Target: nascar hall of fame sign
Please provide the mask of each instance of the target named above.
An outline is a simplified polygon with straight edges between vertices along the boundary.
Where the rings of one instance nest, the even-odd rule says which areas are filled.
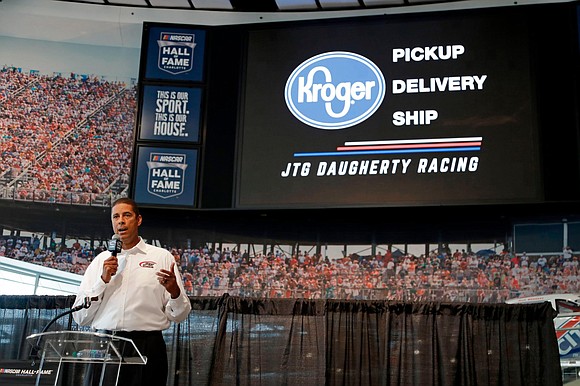
[[[187,166],[186,154],[158,153],[150,153],[150,159],[147,163],[149,171],[147,189],[150,194],[163,198],[168,198],[178,196],[183,193],[184,177]]]
[[[201,88],[192,88],[157,86],[144,86],[139,139],[144,140],[188,142],[192,143],[199,142],[202,92]]]
[[[193,81],[201,81],[203,76],[203,62],[205,46],[205,31],[199,30],[179,28],[157,27],[151,27],[149,31],[146,55],[146,65],[145,78],[150,79],[180,80]]]
[[[135,189],[135,200],[140,203],[178,205],[193,205],[195,196],[195,187],[197,163],[197,150],[191,149],[156,148],[140,147],[138,151],[138,159]]]
[[[193,67],[193,57],[195,45],[195,34],[171,33],[161,33],[160,39],[158,41],[159,51],[158,68],[173,75],[191,71]]]
[[[41,385],[40,386],[56,384],[58,373],[58,364],[54,363],[44,363],[41,370],[38,363],[33,364],[30,360],[0,360],[0,385],[5,386]]]

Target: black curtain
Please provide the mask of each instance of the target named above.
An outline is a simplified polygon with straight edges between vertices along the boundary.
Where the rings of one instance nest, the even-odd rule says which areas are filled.
[[[383,301],[359,301],[239,298],[225,295],[219,298],[191,298],[193,310],[188,319],[164,332],[170,363],[169,385],[458,385],[562,385],[558,350],[553,320],[555,314],[549,303],[520,305],[459,303],[407,303]],[[70,306],[74,297],[0,296],[0,319],[2,335],[0,346],[0,359],[26,359],[29,354],[25,337],[34,332],[39,332],[49,320]],[[50,329],[79,329],[68,315]]]

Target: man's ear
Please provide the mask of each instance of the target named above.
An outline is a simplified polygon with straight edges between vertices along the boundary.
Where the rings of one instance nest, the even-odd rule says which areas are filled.
[[[138,217],[138,225],[139,227],[142,223],[142,217],[140,214]]]

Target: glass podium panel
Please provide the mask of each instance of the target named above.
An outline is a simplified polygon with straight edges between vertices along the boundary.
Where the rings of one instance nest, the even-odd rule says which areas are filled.
[[[36,385],[40,384],[40,378],[42,374],[42,368],[45,363],[58,363],[58,369],[54,385],[58,385],[63,364],[71,363],[88,365],[97,364],[90,367],[91,371],[85,371],[92,377],[96,376],[100,379],[98,384],[103,385],[107,368],[115,371],[115,386],[117,382],[122,365],[143,365],[147,363],[147,358],[142,355],[131,339],[105,333],[86,331],[51,331],[31,335],[26,338],[33,350],[33,357],[40,358],[39,370]]]

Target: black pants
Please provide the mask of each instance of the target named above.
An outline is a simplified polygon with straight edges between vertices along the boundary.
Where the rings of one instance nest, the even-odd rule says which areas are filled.
[[[117,385],[122,386],[165,386],[167,381],[168,369],[168,365],[166,349],[166,345],[161,331],[120,331],[113,334],[121,337],[131,339],[140,352],[142,356],[147,357],[147,365],[131,364],[122,364]],[[118,367],[117,365],[111,364],[106,367],[105,375],[103,385],[108,386],[115,385]],[[102,367],[99,365],[95,365],[90,373],[87,377],[92,379],[92,386],[99,385]],[[127,346],[122,355],[135,356],[134,352]]]

